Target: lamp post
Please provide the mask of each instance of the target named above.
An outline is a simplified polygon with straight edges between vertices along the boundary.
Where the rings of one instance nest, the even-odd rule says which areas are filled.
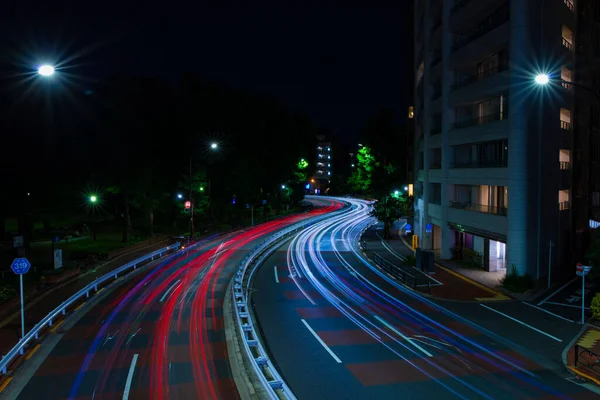
[[[52,76],[55,72],[55,70],[54,66],[47,64],[45,64],[38,67],[37,72],[40,75],[46,77]]]

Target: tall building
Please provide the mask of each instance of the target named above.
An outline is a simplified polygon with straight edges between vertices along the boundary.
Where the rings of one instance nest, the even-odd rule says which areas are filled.
[[[573,270],[574,184],[581,178],[574,173],[580,155],[575,151],[585,144],[576,142],[578,129],[593,135],[589,119],[580,118],[582,91],[575,83],[591,84],[583,74],[584,64],[578,63],[579,40],[590,28],[581,23],[580,9],[586,0],[416,0],[414,9],[415,129],[415,233],[419,235],[422,247],[436,250],[445,259],[473,256],[489,271],[514,271],[520,275],[528,274],[535,279],[556,278]],[[591,201],[591,176],[581,195]],[[534,77],[545,73],[551,80],[546,84],[537,84]],[[585,112],[598,116],[597,108]],[[590,6],[598,1],[589,0]]]
[[[331,178],[332,155],[331,148],[331,142],[327,141],[325,136],[317,136],[317,140],[318,139],[316,152],[317,156],[315,163],[315,178],[318,182],[322,193],[324,193],[328,185]]]

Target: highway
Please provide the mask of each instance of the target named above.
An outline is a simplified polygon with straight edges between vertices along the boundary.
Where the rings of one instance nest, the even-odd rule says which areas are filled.
[[[95,301],[90,301],[52,334],[61,337],[53,347],[44,342],[36,354],[15,375],[13,380],[3,395],[7,398],[32,399],[36,398],[51,399],[239,399],[230,369],[223,323],[222,306],[226,289],[240,262],[249,250],[266,236],[290,224],[339,209],[343,203],[330,200],[313,199],[314,209],[309,212],[280,219],[203,242],[151,267],[148,271],[129,279],[124,279],[124,284],[108,293],[100,292]]]
[[[357,246],[363,230],[374,222],[366,201],[350,200],[352,212],[311,226],[283,245],[260,268],[253,282],[252,298],[254,313],[273,363],[298,399],[554,399],[591,399],[597,396],[567,379],[569,375],[554,362],[578,328],[558,319],[548,323],[544,312],[515,302],[484,304],[434,301],[397,283],[389,276],[370,264]]]

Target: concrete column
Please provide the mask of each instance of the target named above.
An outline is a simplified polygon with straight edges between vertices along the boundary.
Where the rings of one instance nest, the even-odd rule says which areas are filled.
[[[483,249],[483,260],[484,264],[483,266],[486,271],[490,271],[490,260],[489,262],[490,256],[490,241],[488,238],[484,238]]]
[[[423,130],[424,162],[423,199],[423,204],[421,224],[420,229],[417,233],[419,235],[420,247],[426,249],[431,249],[432,244],[431,235],[426,233],[425,229],[425,225],[432,222],[429,216],[429,202],[430,198],[429,175],[429,171],[430,157],[428,145],[431,127],[430,94],[431,79],[430,76],[431,50],[429,46],[429,39],[431,28],[431,16],[429,10],[429,2],[425,2],[424,7],[424,67],[423,85],[424,89]]]
[[[531,87],[531,76],[522,72],[530,69],[532,65],[531,55],[529,16],[528,2],[521,0],[510,0],[510,53],[511,73],[508,106],[509,125],[508,192],[507,272],[512,272],[514,266],[518,274],[523,275],[528,272],[528,268],[535,268],[536,259],[528,254],[529,248],[533,250],[530,254],[535,254],[535,244],[528,241],[532,239],[530,234],[531,218],[535,221],[536,215],[529,215],[528,211],[535,214],[535,209],[528,207],[531,199],[535,201],[536,197],[535,187],[531,187],[532,180],[528,174],[528,159],[531,155],[529,151],[528,110],[531,97],[524,96],[525,88]]]

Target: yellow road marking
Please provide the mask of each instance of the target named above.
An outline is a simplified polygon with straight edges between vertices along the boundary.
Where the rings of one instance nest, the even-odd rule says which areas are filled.
[[[579,345],[585,348],[591,349],[598,340],[600,340],[600,331],[594,329],[590,329],[579,339],[578,344]]]
[[[78,310],[86,304],[86,302],[83,302],[83,303],[79,305],[79,306],[74,309],[74,311],[77,311]]]
[[[59,327],[64,323],[64,320],[61,320],[61,321],[55,324],[50,330],[50,332],[55,332],[58,328]]]
[[[25,360],[29,360],[33,355],[40,347],[40,344],[37,344],[27,355],[25,358]]]
[[[581,376],[597,384],[598,385],[600,385],[600,380],[597,379],[593,377],[578,370],[574,367],[572,366],[567,367],[577,375]],[[1,392],[1,388],[0,390]]]
[[[0,386],[0,393],[5,389],[7,385],[11,382],[13,378],[12,377],[8,377]]]

